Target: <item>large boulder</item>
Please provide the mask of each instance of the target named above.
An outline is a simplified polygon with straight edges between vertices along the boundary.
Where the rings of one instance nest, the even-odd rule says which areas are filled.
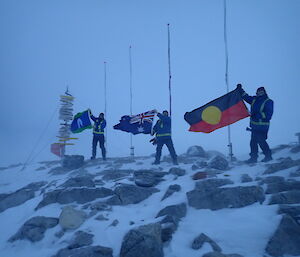
[[[206,156],[206,154],[203,148],[200,146],[194,145],[196,146],[193,146],[189,147],[186,154],[188,155],[186,156],[199,157],[205,158]]]
[[[208,165],[211,169],[212,168],[219,170],[227,170],[229,166],[229,165],[228,161],[224,158],[220,156],[215,156],[215,157],[211,159],[208,163]]]
[[[99,187],[101,188],[80,188],[62,189],[58,189],[44,194],[43,199],[38,205],[36,208],[37,209],[41,208],[47,205],[54,203],[66,204],[74,202],[81,204],[93,201],[99,198],[103,198],[108,196],[113,195],[113,190],[102,187]]]
[[[268,243],[266,249],[266,251],[269,255],[277,257],[286,255],[293,256],[300,256],[300,225],[293,218],[288,215],[284,215],[277,229],[272,237]]]
[[[63,159],[62,160],[62,167],[65,168],[72,170],[73,169],[77,169],[83,166],[84,164],[84,156],[80,155],[65,155]]]
[[[250,205],[256,202],[262,203],[265,199],[264,193],[262,188],[258,186],[252,186],[244,187],[238,186],[240,187],[222,188],[216,188],[213,190],[207,191],[204,189],[197,189],[187,192],[187,196],[189,205],[197,209],[207,209],[216,210],[224,208],[238,208]]]
[[[83,211],[74,209],[74,208],[70,206],[65,206],[67,207],[64,207],[59,217],[59,223],[64,230],[71,230],[79,228],[83,223],[87,217],[86,213]]]
[[[111,248],[109,248],[101,246],[86,246],[88,247],[74,248],[72,249],[66,248],[59,250],[57,254],[51,257],[113,257],[113,252]]]
[[[43,186],[47,184],[46,182],[34,182],[12,193],[8,194],[0,194],[0,213],[6,210],[7,209],[20,205],[31,199],[35,197],[35,192],[37,191]]]
[[[54,227],[58,224],[58,220],[57,218],[38,216],[36,216],[26,221],[16,234],[9,239],[10,242],[13,242],[17,240],[28,240],[32,242],[36,242],[42,240],[47,229]]]
[[[137,229],[130,230],[125,236],[123,240],[120,253],[120,257],[135,257],[139,256],[148,257],[164,257],[163,248],[161,237],[161,226],[158,222],[153,224],[150,224],[138,227]]]
[[[283,192],[275,194],[273,194],[270,200],[269,205],[276,204],[295,204],[300,203],[300,190],[292,190],[294,191]]]
[[[152,195],[154,193],[159,192],[159,190],[155,188],[149,187],[151,188],[139,187],[135,185],[125,184],[120,184],[114,191],[114,196],[106,201],[107,204],[116,205],[121,205],[136,204],[146,199]]]

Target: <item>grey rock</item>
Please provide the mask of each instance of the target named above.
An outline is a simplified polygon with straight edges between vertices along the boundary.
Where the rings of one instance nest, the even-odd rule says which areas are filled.
[[[292,205],[280,205],[279,208],[278,213],[281,214],[287,214],[292,217],[296,220],[298,221],[300,218],[300,205],[296,206]]]
[[[285,182],[274,183],[268,184],[267,188],[265,193],[268,194],[272,194],[281,192],[286,191],[296,190],[300,190],[300,181],[283,181]]]
[[[300,225],[291,217],[287,215],[284,215],[277,229],[272,237],[268,243],[266,249],[266,251],[269,255],[277,257],[285,255],[289,255],[298,256],[300,255]]]
[[[102,214],[101,214],[99,215],[95,218],[95,219],[99,221],[105,221],[110,220]]]
[[[106,201],[106,203],[111,204],[121,205],[136,204],[146,199],[152,195],[154,193],[159,192],[159,190],[155,188],[151,188],[139,187],[134,185],[124,184],[120,184],[114,191],[115,195],[114,197]]]
[[[18,206],[35,197],[35,192],[37,191],[43,186],[47,184],[46,182],[36,182],[28,185],[12,193],[8,194],[0,194],[0,213],[8,209],[13,207]]]
[[[197,182],[195,188],[201,190],[210,191],[222,186],[227,185],[233,184],[233,181],[232,181],[228,179],[209,179],[205,180]]]
[[[213,251],[215,252],[210,252],[203,255],[201,256],[204,257],[243,257],[242,255],[236,254],[224,254],[219,252]]]
[[[131,175],[133,172],[133,170],[115,170],[111,169],[113,170],[106,170],[102,172],[103,176],[102,179],[105,181],[115,181],[131,176]]]
[[[196,170],[204,168],[208,166],[208,163],[205,161],[197,161],[192,165],[191,169],[194,170]]]
[[[120,157],[116,159],[115,158],[114,163],[121,164],[135,163],[135,159],[131,157],[126,157],[120,158]]]
[[[300,151],[300,145],[298,145],[290,149],[290,152],[293,153],[299,153]]]
[[[112,249],[110,248],[105,247],[101,246],[86,246],[88,247],[83,247],[79,248],[71,249],[66,248],[59,250],[57,254],[51,257],[113,257],[112,253],[113,253]]]
[[[80,176],[68,179],[65,183],[63,183],[60,187],[66,188],[77,187],[95,187],[95,184],[92,177],[87,175],[85,176]]]
[[[77,169],[83,166],[84,164],[84,156],[80,155],[65,155],[63,159],[62,160],[62,167],[65,168],[72,170],[73,169]]]
[[[149,170],[139,170],[134,172],[134,179],[135,183],[137,186],[146,187],[151,187],[156,185],[160,182],[162,181],[162,177],[167,173],[158,172]]]
[[[125,236],[123,240],[120,253],[120,257],[135,257],[139,256],[148,257],[163,257],[164,255],[163,251],[163,247],[161,239],[161,226],[159,223],[155,223],[139,227],[136,229],[130,230]]]
[[[177,184],[173,184],[175,185],[170,185],[167,190],[162,199],[160,200],[162,201],[167,198],[171,196],[173,193],[178,192],[181,190],[181,186]]]
[[[220,156],[216,156],[210,161],[209,161],[208,165],[211,169],[212,168],[219,170],[227,170],[229,166],[229,165],[228,161],[224,158]]]
[[[203,233],[202,232],[199,236],[194,239],[192,245],[192,249],[198,250],[198,249],[202,248],[203,244],[206,243],[210,244],[213,250],[213,251],[218,252],[222,252],[222,250],[220,246],[218,244],[205,234]]]
[[[187,192],[187,196],[189,205],[197,209],[207,209],[216,210],[224,208],[238,208],[250,205],[256,202],[262,203],[265,199],[264,193],[262,188],[257,186],[250,186],[246,187],[219,188],[208,191],[204,189],[197,189]]]
[[[120,222],[116,219],[108,226],[111,226],[116,227],[119,223]]]
[[[179,219],[180,219],[186,216],[187,208],[185,203],[182,203],[180,204],[168,206],[161,210],[159,212],[156,216],[156,218],[159,217],[167,215],[175,217]]]
[[[172,167],[171,169],[170,167],[169,173],[177,176],[184,176],[186,174],[186,170],[181,168],[176,167]]]
[[[86,220],[87,216],[85,212],[80,210],[77,210],[70,206],[65,206],[67,207],[64,207],[59,217],[59,223],[64,230],[71,230],[79,228],[83,223]]]
[[[295,204],[300,203],[300,190],[292,190],[294,191],[283,192],[272,195],[271,199],[270,200],[269,205],[276,204]]]
[[[42,240],[47,229],[54,227],[58,224],[58,220],[57,218],[38,216],[36,216],[26,221],[16,234],[9,239],[9,242],[13,242],[17,240],[28,240],[32,242],[36,242]]]
[[[244,183],[251,182],[254,180],[247,174],[242,174],[241,179],[241,183]]]
[[[285,181],[285,178],[281,176],[267,176],[269,177],[262,178],[260,182],[260,184],[267,184],[276,183],[280,183]]]
[[[101,188],[80,188],[64,189],[60,189],[49,192],[43,195],[43,199],[38,205],[36,208],[37,209],[41,208],[47,205],[54,203],[66,204],[74,202],[81,204],[93,201],[98,198],[103,198],[108,196],[113,195],[113,190],[102,187],[99,187]]]
[[[293,172],[291,172],[289,176],[292,177],[300,177],[300,167],[299,169]]]
[[[189,156],[197,157],[201,157],[205,158],[206,157],[206,153],[202,147],[200,146],[194,145],[196,146],[193,146],[189,147],[186,154]]]
[[[74,236],[71,241],[69,247],[68,245],[68,249],[73,249],[91,245],[93,243],[93,239],[94,235],[88,233],[83,231],[77,231],[74,235]]]
[[[60,167],[55,167],[51,169],[48,173],[52,175],[61,175],[66,174],[71,171],[69,170],[71,169],[63,167],[59,166]]]
[[[270,174],[283,170],[296,166],[300,164],[300,160],[293,160],[289,157],[282,160],[278,163],[270,164],[267,165],[268,167],[264,173],[265,174]]]

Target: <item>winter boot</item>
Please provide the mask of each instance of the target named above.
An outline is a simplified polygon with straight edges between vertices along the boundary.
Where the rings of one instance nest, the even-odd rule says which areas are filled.
[[[263,162],[268,162],[272,160],[273,160],[272,156],[265,156],[264,159],[260,160]]]
[[[245,161],[245,163],[250,164],[258,163],[257,162],[257,158],[253,157],[251,157],[251,158]]]
[[[160,163],[160,161],[156,161],[151,164],[153,165],[159,165]]]

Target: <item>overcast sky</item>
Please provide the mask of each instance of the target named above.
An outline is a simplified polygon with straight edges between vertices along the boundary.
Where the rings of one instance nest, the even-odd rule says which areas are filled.
[[[57,159],[50,151],[50,144],[54,142],[59,128],[58,111],[59,97],[65,90],[67,85],[75,98],[74,113],[91,108],[95,116],[104,111],[104,83],[103,62],[107,61],[107,90],[108,156],[125,156],[129,154],[130,134],[112,129],[122,115],[129,114],[129,46],[132,45],[133,83],[133,113],[139,113],[153,109],[163,110],[168,108],[167,23],[170,23],[171,37],[172,84],[173,104],[173,141],[178,154],[184,153],[190,145],[200,145],[206,150],[218,150],[227,155],[227,127],[208,134],[188,132],[189,125],[183,119],[184,114],[226,93],[226,87],[224,78],[225,62],[223,31],[223,0],[154,0],[150,1],[134,0],[0,0],[0,88],[1,102],[0,166],[18,162],[25,162],[32,150],[36,161]],[[237,83],[242,83],[247,93],[254,95],[258,86],[265,86],[270,98],[274,100],[275,110],[269,133],[270,147],[296,141],[295,133],[300,131],[299,97],[300,89],[300,15],[300,0],[227,0],[229,64],[229,76],[230,90],[234,89]],[[234,154],[238,156],[249,152],[250,134],[244,130],[248,126],[249,118],[232,125],[232,137]],[[68,154],[82,154],[88,159],[91,155],[92,130],[78,134],[76,145],[67,149]],[[137,135],[133,137],[136,155],[149,155],[156,149],[149,143],[150,135]]]

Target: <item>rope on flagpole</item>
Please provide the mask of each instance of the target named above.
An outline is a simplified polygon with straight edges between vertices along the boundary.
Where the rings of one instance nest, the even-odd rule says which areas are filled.
[[[228,72],[228,63],[229,65],[228,56],[228,52],[227,33],[227,7],[226,0],[224,0],[224,35],[225,53],[225,81],[227,90],[227,94],[229,91]],[[232,161],[233,161],[233,152],[231,138],[231,129],[229,124],[228,129],[228,140],[229,156],[229,160]]]
[[[132,117],[132,104],[133,100],[132,83],[132,50],[131,52],[132,47],[130,45],[129,47],[129,62],[130,82],[129,80],[130,84],[130,114]],[[134,150],[132,134],[130,132],[130,156],[133,157],[134,157]]]
[[[170,118],[172,114],[172,103],[171,86],[171,77],[172,79],[171,70],[171,58],[170,41],[170,25],[169,23],[167,24],[168,28],[168,60],[169,76],[169,106]]]

